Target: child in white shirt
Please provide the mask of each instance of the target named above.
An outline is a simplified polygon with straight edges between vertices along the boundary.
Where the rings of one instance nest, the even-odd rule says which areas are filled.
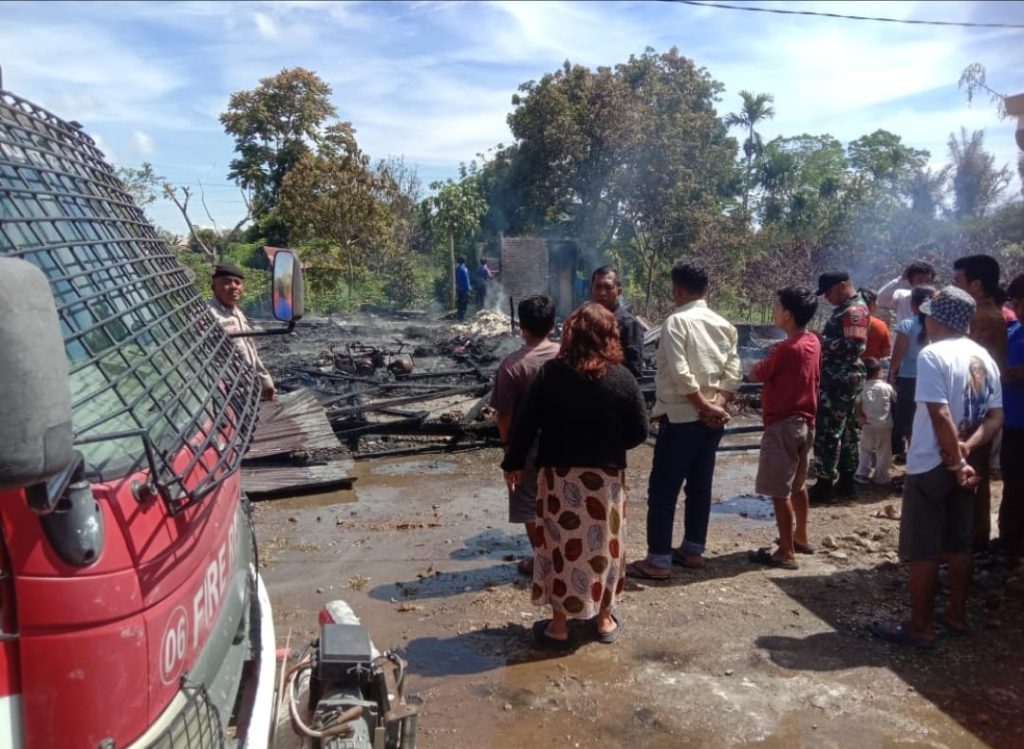
[[[861,394],[856,401],[856,415],[862,428],[859,444],[859,464],[853,480],[861,484],[874,483],[877,487],[889,484],[892,457],[891,444],[893,425],[893,407],[896,397],[894,388],[885,381],[881,365],[877,359],[869,357],[863,360],[867,371],[867,379]],[[874,471],[872,476],[872,463]]]

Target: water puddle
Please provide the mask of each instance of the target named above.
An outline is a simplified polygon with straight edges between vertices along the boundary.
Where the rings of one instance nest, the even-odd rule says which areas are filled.
[[[453,462],[438,460],[414,460],[392,463],[373,465],[370,472],[372,475],[393,477],[419,475],[450,475],[455,473],[457,465]]]
[[[764,521],[770,521],[774,520],[773,502],[768,498],[752,495],[739,495],[711,505],[711,512],[719,514],[729,514],[753,520]]]

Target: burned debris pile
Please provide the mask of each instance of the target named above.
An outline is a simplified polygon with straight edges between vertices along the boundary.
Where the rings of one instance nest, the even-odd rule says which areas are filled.
[[[353,319],[321,318],[303,323],[301,334],[270,342],[261,351],[281,391],[305,390],[314,398],[336,438],[354,459],[470,449],[499,444],[496,423],[488,403],[498,362],[522,344],[506,315],[486,310],[464,324],[453,324],[410,315],[362,315]]]
[[[498,362],[523,344],[508,315],[487,309],[463,323],[432,319],[421,313],[366,313],[353,317],[304,320],[299,333],[260,340],[262,355],[274,376],[283,400],[302,391],[304,408],[312,406],[319,412],[320,430],[331,428],[336,449],[353,460],[471,449],[499,445],[497,426],[489,401]],[[639,383],[649,403],[653,403],[655,390],[655,335],[644,346],[647,365]],[[746,335],[743,350],[745,371],[764,352],[763,331],[756,331],[760,336]],[[296,438],[286,435],[287,425],[271,423],[268,441],[291,445]],[[739,404],[759,399],[755,388],[746,388]],[[291,452],[301,455],[312,451],[301,439]]]

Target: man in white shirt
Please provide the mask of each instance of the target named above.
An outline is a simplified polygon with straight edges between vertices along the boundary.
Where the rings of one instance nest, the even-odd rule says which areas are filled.
[[[886,284],[878,291],[877,300],[878,307],[895,313],[897,324],[901,321],[915,316],[911,303],[911,295],[912,289],[921,286],[929,286],[933,284],[935,273],[934,266],[925,261],[918,260],[909,264],[901,276],[892,280]]]
[[[967,337],[975,303],[970,294],[948,285],[920,307],[931,343],[919,353],[916,392],[917,409],[907,458],[899,544],[900,555],[909,560],[911,616],[907,622],[873,622],[870,630],[881,639],[922,648],[933,647],[936,636],[933,612],[940,560],[948,560],[949,605],[940,623],[952,632],[967,632],[966,600],[971,574],[971,555],[975,472],[965,459],[971,450],[990,441],[1004,424],[999,370],[988,352]]]
[[[242,270],[229,261],[223,261],[215,265],[211,283],[214,296],[207,304],[217,322],[227,334],[252,330],[245,315],[238,306],[244,293],[244,276]],[[252,339],[247,336],[233,339],[249,363],[253,365],[261,384],[262,398],[273,399],[276,393],[272,377],[260,357]]]
[[[656,402],[651,415],[658,419],[659,427],[649,482],[647,524],[647,557],[627,566],[629,576],[660,580],[668,579],[672,563],[688,568],[700,568],[707,535],[716,450],[730,416],[725,407],[739,389],[742,375],[737,349],[737,331],[729,322],[708,308],[705,298],[709,284],[707,270],[696,262],[680,260],[672,268],[673,299],[677,307],[664,321],[657,353]],[[671,547],[676,504],[685,480],[684,540],[680,548]]]

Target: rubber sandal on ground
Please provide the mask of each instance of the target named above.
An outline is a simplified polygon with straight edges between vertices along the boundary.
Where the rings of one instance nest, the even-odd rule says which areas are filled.
[[[677,549],[672,552],[672,564],[688,569],[692,569],[694,570],[703,568],[703,562],[694,562],[688,559]]]
[[[927,650],[934,649],[935,645],[934,641],[914,635],[907,630],[902,623],[892,622],[879,622],[875,621],[869,626],[869,630],[874,636],[891,643]]]
[[[812,555],[816,553],[816,549],[812,546],[808,544],[807,545],[796,542],[793,543],[794,552],[798,554],[808,555]],[[780,539],[776,538],[774,542],[778,546],[780,542]]]
[[[540,647],[546,649],[563,651],[571,649],[571,637],[563,640],[552,637],[546,632],[547,628],[551,622],[551,619],[543,619],[534,623],[532,627],[535,643]]]
[[[596,617],[595,620],[595,627],[596,641],[603,644],[611,644],[617,641],[624,625],[624,619],[620,614],[612,613],[611,616],[617,625],[615,629],[610,632],[602,633],[597,630]]]
[[[761,548],[756,551],[750,552],[748,557],[750,562],[776,568],[791,570],[796,570],[800,568],[795,561],[774,559],[769,548]]]
[[[667,569],[663,572],[653,570],[660,570],[665,568],[660,568],[649,565],[643,560],[638,560],[627,564],[626,569],[627,576],[640,579],[659,581],[666,581],[670,579],[670,571]]]
[[[950,624],[944,613],[939,613],[935,615],[935,621],[939,626],[943,628],[948,635],[956,638],[969,636],[972,633],[970,627],[957,627]]]

